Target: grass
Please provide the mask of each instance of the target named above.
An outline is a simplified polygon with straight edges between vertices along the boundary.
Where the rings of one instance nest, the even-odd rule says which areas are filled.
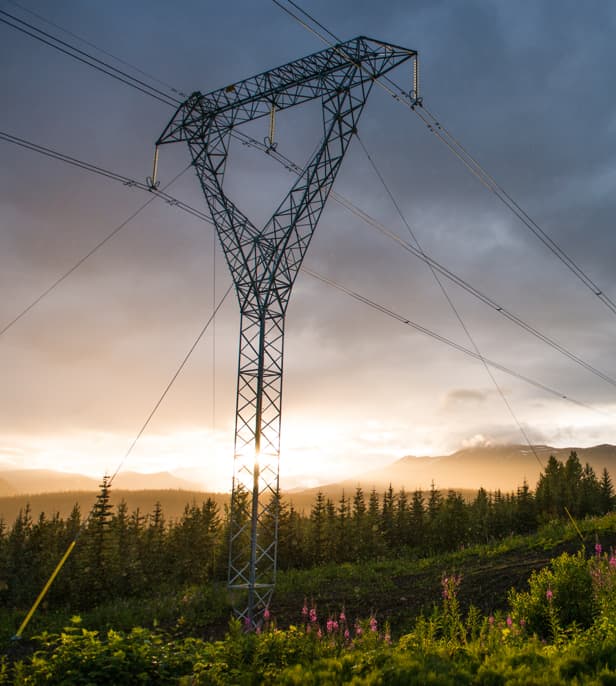
[[[486,614],[505,609],[509,588],[525,589],[531,572],[541,568],[562,552],[575,553],[583,544],[591,555],[596,536],[602,542],[604,551],[616,546],[616,512],[602,517],[582,520],[577,525],[585,539],[583,543],[571,522],[550,522],[534,534],[527,536],[512,536],[495,543],[475,546],[419,559],[413,556],[351,564],[330,564],[310,569],[279,572],[271,610],[279,626],[288,626],[299,621],[304,599],[315,603],[321,616],[338,612],[343,606],[350,617],[365,617],[373,613],[383,622],[389,620],[394,635],[398,636],[410,630],[418,616],[430,614],[440,597],[441,576],[456,571],[463,576],[458,598],[463,609],[473,605]],[[92,611],[81,613],[78,608],[57,609],[41,606],[27,629],[26,638],[44,630],[57,631],[68,624],[72,615],[80,614],[84,625],[91,629],[104,630],[111,628],[128,631],[134,626],[153,628],[159,627],[183,636],[194,635],[208,639],[221,638],[225,632],[231,612],[223,582],[205,587],[155,588],[148,597],[101,601]],[[0,647],[7,645],[29,608],[0,609]]]

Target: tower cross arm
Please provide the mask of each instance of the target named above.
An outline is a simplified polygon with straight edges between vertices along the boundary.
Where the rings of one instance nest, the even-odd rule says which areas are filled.
[[[183,141],[203,140],[210,123],[216,118],[218,127],[230,129],[242,123],[269,115],[273,106],[279,110],[318,98],[331,91],[333,79],[350,68],[361,68],[367,80],[379,78],[406,61],[416,57],[416,51],[362,36],[360,36],[321,51],[206,94],[194,92],[180,106],[158,140],[157,145]]]

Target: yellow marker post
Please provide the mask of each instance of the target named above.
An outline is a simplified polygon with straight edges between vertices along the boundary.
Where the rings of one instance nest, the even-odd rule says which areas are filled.
[[[564,509],[569,518],[583,543],[584,542],[585,542],[584,536],[582,534],[575,520],[569,511],[567,507],[564,507]]]
[[[74,539],[69,546],[61,559],[57,565],[26,616],[14,637],[16,639],[21,638],[22,634],[39,605],[47,593],[57,575],[67,560],[76,544],[76,539]]]

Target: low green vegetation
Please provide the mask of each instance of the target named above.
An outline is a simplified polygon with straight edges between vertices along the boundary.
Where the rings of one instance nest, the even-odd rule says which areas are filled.
[[[0,684],[339,684],[616,684],[616,516],[611,481],[605,472],[600,481],[572,455],[565,464],[551,458],[533,493],[525,484],[514,494],[479,492],[470,502],[455,493],[387,491],[365,497],[359,488],[350,499],[343,494],[337,505],[318,494],[307,517],[280,501],[280,571],[270,617],[259,634],[247,633],[233,620],[225,589],[227,514],[211,499],[187,505],[181,518],[167,524],[160,505],[145,516],[121,503],[113,508],[107,483],[103,484],[94,510],[85,527],[77,507],[69,518],[43,515],[34,522],[25,508],[11,527],[0,530]],[[10,640],[52,568],[79,531],[77,547],[20,641]]]
[[[34,652],[24,659],[2,658],[0,670],[0,684],[30,685],[47,684],[182,684],[187,685],[258,684],[380,684],[384,685],[465,684],[534,686],[568,684],[608,685],[616,683],[616,558],[597,547],[594,555],[588,556],[564,553],[531,577],[527,591],[511,591],[506,611],[487,615],[472,605],[464,612],[458,597],[464,576],[444,573],[440,581],[440,600],[428,615],[420,616],[410,631],[394,641],[389,628],[372,613],[361,620],[351,616],[344,607],[322,615],[318,606],[307,601],[297,613],[297,623],[281,630],[270,616],[258,633],[246,633],[237,620],[232,620],[223,640],[209,641],[192,637],[175,637],[167,632],[137,628],[127,631],[96,632],[82,627],[81,617],[74,617],[70,626],[57,633],[44,632],[33,641]]]

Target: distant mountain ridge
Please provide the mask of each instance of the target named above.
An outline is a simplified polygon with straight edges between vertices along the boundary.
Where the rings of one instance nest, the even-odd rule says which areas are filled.
[[[500,445],[465,448],[446,456],[424,457],[406,456],[379,468],[336,483],[330,483],[308,489],[283,490],[283,496],[300,510],[309,510],[317,492],[321,491],[336,502],[343,491],[350,496],[359,485],[367,494],[373,487],[381,494],[391,484],[394,490],[428,490],[432,483],[441,491],[453,489],[471,497],[481,486],[489,491],[513,492],[526,480],[531,490],[535,489],[538,477],[551,454],[564,462],[572,450],[576,451],[582,464],[589,463],[599,478],[605,466],[616,485],[616,445],[603,444],[587,448],[558,448],[542,445],[533,446],[534,452],[525,445]],[[7,500],[6,504],[11,513],[19,504],[29,501],[34,505],[36,494],[79,492],[83,495],[98,491],[100,480],[82,475],[57,472],[50,470],[0,470],[0,497]],[[122,471],[114,481],[112,492],[117,492],[178,491],[178,504],[182,497],[181,492],[186,491],[186,502],[208,496],[202,484],[178,477],[168,472],[149,474]],[[216,494],[223,499],[229,495]],[[126,500],[137,500],[136,495]]]
[[[122,501],[126,502],[129,512],[133,514],[137,509],[142,517],[153,513],[156,503],[161,504],[165,521],[169,522],[180,518],[186,506],[196,505],[200,507],[207,498],[212,498],[222,510],[229,501],[229,494],[173,489],[119,490],[111,489],[111,504],[115,507]],[[19,512],[24,510],[27,505],[34,522],[43,511],[48,517],[58,514],[63,518],[67,518],[75,505],[79,506],[82,518],[86,516],[95,503],[97,494],[92,491],[75,490],[37,494],[25,494],[0,497],[0,519],[11,527]]]
[[[406,456],[380,470],[371,471],[345,483],[373,483],[376,488],[387,487],[390,482],[395,489],[403,487],[408,490],[419,488],[428,489],[433,481],[439,489],[477,489],[513,491],[526,480],[530,488],[534,490],[540,474],[551,454],[562,462],[566,460],[572,451],[576,452],[581,463],[591,465],[599,478],[604,466],[616,482],[616,446],[607,444],[584,448],[556,448],[544,445],[533,446],[532,450],[526,445],[499,445],[464,448],[446,456],[430,457]]]
[[[70,491],[98,491],[101,480],[80,474],[38,469],[0,470],[0,497],[19,495],[32,495],[46,493]],[[176,489],[194,491],[202,490],[201,485],[178,477],[168,472],[162,472],[146,474],[134,472],[121,472],[114,480],[114,489],[133,490],[147,490]]]

